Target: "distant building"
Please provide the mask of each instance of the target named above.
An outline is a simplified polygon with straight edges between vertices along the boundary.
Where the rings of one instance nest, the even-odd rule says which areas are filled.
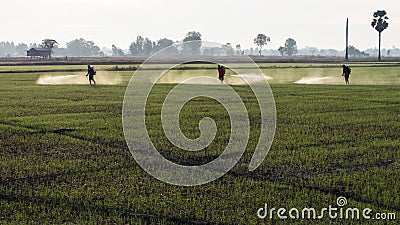
[[[51,49],[47,48],[31,48],[31,49],[27,51],[27,55],[29,58],[29,56],[33,58],[40,57],[45,59],[47,58],[51,58],[51,53],[52,53]]]

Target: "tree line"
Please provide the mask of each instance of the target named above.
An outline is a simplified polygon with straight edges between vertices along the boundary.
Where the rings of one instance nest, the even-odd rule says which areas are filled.
[[[56,40],[50,39],[44,39],[40,44],[32,43],[28,45],[24,43],[0,42],[0,57],[26,56],[26,51],[31,48],[47,48],[52,49],[52,52],[59,56],[112,56],[116,57],[133,56],[147,57],[163,49],[169,47],[167,51],[162,52],[166,54],[179,54],[183,55],[190,54],[200,54],[220,56],[229,55],[227,56],[242,55],[269,55],[292,56],[297,54],[323,56],[328,55],[337,56],[343,52],[333,49],[319,50],[314,47],[306,47],[299,50],[295,39],[291,38],[286,39],[285,43],[276,50],[262,50],[272,39],[264,34],[258,34],[253,41],[258,48],[242,49],[240,44],[232,45],[231,43],[227,43],[219,47],[207,48],[201,53],[201,44],[202,36],[200,32],[190,31],[182,40],[183,44],[181,48],[174,45],[179,42],[166,38],[162,38],[154,42],[147,37],[137,36],[135,41],[131,43],[128,50],[124,50],[112,44],[111,49],[102,49],[93,42],[82,38],[76,39],[66,43],[66,48],[60,48]],[[378,50],[374,49],[369,49],[365,51],[361,51],[353,46],[348,46],[347,50],[350,56],[361,57],[378,54],[378,59],[381,60],[381,33],[389,26],[387,12],[383,10],[379,10],[373,13],[373,19],[371,26],[379,33],[379,45]],[[394,46],[392,49],[382,49],[387,56],[396,56],[400,55],[400,50]]]
[[[77,39],[73,41],[65,48],[60,48],[56,45],[53,50],[56,56],[111,56],[118,57],[141,56],[148,56],[148,54],[157,52],[169,39],[166,38],[158,44],[159,41],[153,42],[152,47],[147,50],[145,46],[151,46],[149,45],[131,45],[132,48],[125,50],[113,45],[108,49],[96,47],[96,43],[82,39]],[[218,56],[251,55],[258,55],[259,51],[258,47],[253,48],[243,49],[240,44],[232,45],[231,43],[227,43],[217,48],[208,48],[204,50],[204,55]],[[27,49],[41,47],[41,44],[30,44],[28,45],[23,43],[15,44],[12,42],[0,42],[0,57],[21,57],[26,56]],[[297,48],[297,51],[292,50],[293,54],[291,55],[312,56],[335,56],[339,57],[345,54],[344,50],[330,49],[320,49],[316,47],[308,46],[301,48]],[[349,47],[349,55],[352,57],[365,57],[378,55],[379,49],[377,48],[370,48],[362,51],[351,45]],[[289,56],[290,53],[282,46],[277,49],[262,49],[261,53],[265,56]],[[400,48],[393,46],[390,48],[381,49],[382,55],[387,57],[396,56],[400,56]],[[177,54],[178,50],[175,48],[169,48],[168,50]]]
[[[371,23],[372,28],[373,28],[377,31],[379,35],[378,53],[378,60],[381,60],[381,33],[389,27],[387,12],[384,10],[378,10],[373,13],[373,19]],[[295,40],[289,37],[286,41],[284,46],[281,46],[277,49],[281,56],[286,55],[291,56],[297,54],[298,50],[297,49],[297,44]],[[254,42],[258,47],[258,52],[261,57],[262,54],[262,47],[272,40],[272,39],[264,34],[258,34],[256,38],[255,37]],[[369,56],[369,54],[361,51],[357,49],[353,46],[346,46],[346,60],[347,58],[347,54],[351,56]],[[387,50],[387,55],[390,56],[391,50]],[[348,33],[346,33],[346,38],[348,38]],[[348,27],[345,28],[348,29]],[[395,47],[392,48],[395,49]]]
[[[66,48],[59,48],[58,44],[55,40],[49,39],[44,39],[41,44],[36,43],[32,43],[28,45],[29,44],[21,43],[16,44],[13,42],[0,42],[0,57],[11,57],[26,56],[29,49],[34,48],[47,48],[52,49],[53,53],[56,53],[56,55],[60,55],[66,56],[64,55],[79,56],[102,56],[103,54],[98,46],[92,41],[88,41],[84,39],[80,38],[66,43]]]
[[[66,48],[60,48],[56,40],[50,39],[44,39],[40,44],[34,43],[29,44],[21,43],[16,44],[13,42],[0,42],[0,57],[7,57],[26,56],[27,50],[34,48],[44,48],[51,49],[53,54],[60,56],[80,56],[84,57],[89,56],[113,56],[117,57],[130,56],[149,56],[165,48],[170,47],[167,51],[163,52],[166,54],[199,54],[201,46],[201,33],[194,31],[192,31],[187,34],[183,40],[183,46],[180,50],[172,45],[179,42],[167,38],[163,38],[157,41],[153,41],[148,38],[145,38],[139,35],[134,42],[131,43],[128,51],[125,51],[113,44],[110,50],[104,48],[103,50],[92,41],[86,40],[82,38],[76,39],[66,43]],[[191,43],[191,41],[200,41],[198,42]]]

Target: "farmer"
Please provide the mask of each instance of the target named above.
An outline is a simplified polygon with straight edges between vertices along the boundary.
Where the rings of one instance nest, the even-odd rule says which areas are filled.
[[[351,72],[351,68],[349,66],[343,65],[342,64],[343,72],[342,76],[344,76],[346,85],[349,85],[349,77]]]
[[[88,72],[86,76],[89,76],[89,81],[91,86],[93,80],[94,85],[96,85],[96,83],[94,79],[94,75],[96,75],[96,71],[95,68],[89,65],[88,66]]]
[[[218,65],[218,69],[219,79],[222,83],[224,81],[225,69],[225,67],[220,65]]]

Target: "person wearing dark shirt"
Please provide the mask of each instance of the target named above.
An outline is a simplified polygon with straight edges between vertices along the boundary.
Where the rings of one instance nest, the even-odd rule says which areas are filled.
[[[220,65],[218,65],[218,69],[219,79],[222,83],[224,81],[225,71],[225,67]]]
[[[92,84],[92,80],[95,86],[96,84],[96,83],[94,79],[94,75],[96,75],[96,71],[95,68],[89,65],[88,66],[88,72],[86,76],[90,77],[89,78],[90,85]]]
[[[344,76],[346,85],[347,85],[351,84],[349,82],[349,78],[351,71],[350,67],[345,65],[342,65],[343,71],[342,77],[343,76]]]

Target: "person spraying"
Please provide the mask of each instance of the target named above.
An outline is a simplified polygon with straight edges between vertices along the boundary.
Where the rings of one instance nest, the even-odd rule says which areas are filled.
[[[343,65],[342,64],[343,72],[342,76],[344,76],[346,85],[347,85],[351,84],[349,82],[349,77],[351,72],[351,68],[349,66]]]
[[[89,77],[90,86],[92,84],[92,80],[95,86],[96,84],[96,83],[94,79],[95,74],[96,76],[96,72],[95,68],[89,65],[88,66],[88,72],[86,76]]]
[[[218,65],[218,69],[219,79],[222,83],[224,80],[225,73],[226,71],[224,66]]]

